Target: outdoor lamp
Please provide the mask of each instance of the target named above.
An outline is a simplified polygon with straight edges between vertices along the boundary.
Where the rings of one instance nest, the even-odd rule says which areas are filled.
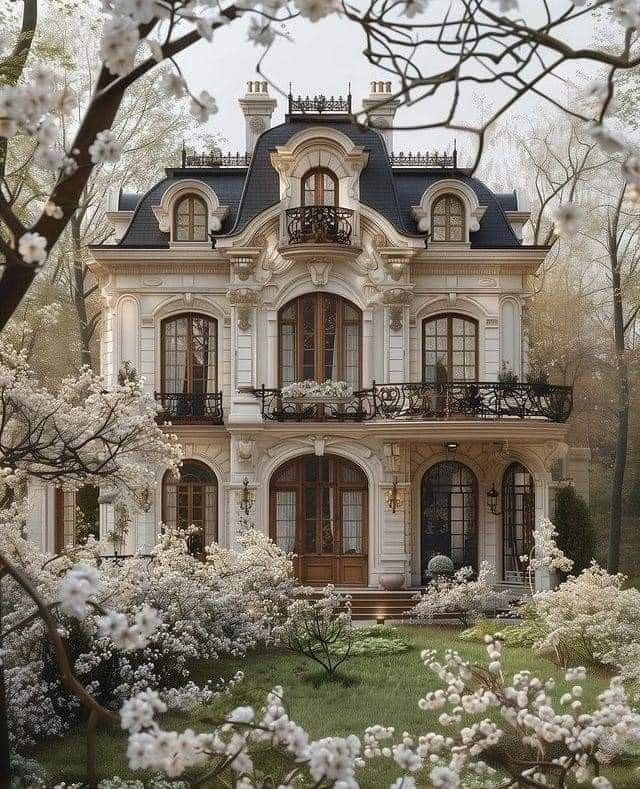
[[[490,489],[487,493],[487,498],[489,503],[490,511],[495,515],[500,515],[501,513],[497,508],[499,494],[495,487],[493,482]]]

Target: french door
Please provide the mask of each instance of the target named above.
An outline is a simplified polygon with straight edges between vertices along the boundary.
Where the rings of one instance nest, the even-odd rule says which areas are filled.
[[[287,463],[274,474],[270,489],[270,536],[284,551],[297,553],[296,572],[303,583],[317,584],[336,583],[361,586],[367,584],[367,524],[368,496],[366,479],[361,470],[348,461],[332,456],[308,455]]]
[[[166,477],[163,483],[163,521],[169,528],[190,531],[187,540],[190,552],[197,555],[203,555],[206,546],[217,539],[217,481],[212,471],[202,463],[191,460],[183,462],[178,481],[171,477]]]

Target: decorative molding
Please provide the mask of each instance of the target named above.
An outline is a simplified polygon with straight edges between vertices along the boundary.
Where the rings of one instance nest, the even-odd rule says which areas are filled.
[[[242,287],[237,287],[229,290],[226,295],[229,302],[230,306],[235,307],[237,312],[237,326],[240,331],[247,331],[251,325],[251,316],[252,310],[260,304],[262,300],[261,292],[252,288]]]
[[[313,285],[318,288],[323,287],[327,285],[332,267],[332,263],[321,263],[308,263],[307,268]]]
[[[393,281],[399,281],[402,277],[407,269],[414,253],[392,248],[387,248],[379,250],[383,266]]]
[[[324,456],[327,442],[327,436],[313,435],[308,437],[313,445],[314,450],[314,454],[319,457]]]
[[[237,441],[237,454],[239,463],[249,465],[253,463],[255,459],[255,446],[256,444],[254,435],[242,435]]]
[[[437,199],[447,194],[451,194],[461,199],[465,209],[465,242],[469,242],[469,233],[477,232],[480,227],[480,221],[488,206],[480,204],[477,196],[473,189],[465,183],[454,178],[447,178],[436,181],[426,189],[422,196],[419,206],[412,206],[412,210],[418,222],[419,231],[425,233],[431,233],[431,218],[432,206]]]
[[[404,308],[408,306],[414,300],[414,295],[410,290],[398,287],[385,290],[382,294],[382,303],[387,308],[389,317],[389,328],[393,331],[400,331],[403,326],[403,320]]]
[[[208,211],[208,227],[212,229],[219,228],[228,211],[228,206],[221,205],[217,194],[205,183],[197,179],[180,179],[166,189],[157,205],[152,205],[152,210],[158,221],[159,231],[166,233],[172,233],[172,220],[174,208],[178,199],[188,194],[194,194],[204,200]]]

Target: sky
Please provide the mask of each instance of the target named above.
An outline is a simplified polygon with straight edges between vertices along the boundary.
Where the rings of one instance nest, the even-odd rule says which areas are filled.
[[[388,79],[384,72],[375,69],[362,54],[364,39],[360,28],[343,18],[334,15],[314,24],[300,18],[283,24],[280,29],[283,35],[267,54],[262,67],[267,77],[285,93],[291,80],[294,94],[345,94],[350,82],[355,107],[360,107],[372,79]],[[246,17],[217,32],[212,44],[202,41],[180,56],[179,63],[194,91],[208,90],[216,99],[220,110],[209,125],[210,131],[223,135],[221,146],[226,151],[244,151],[244,121],[237,100],[245,92],[247,80],[258,79],[256,64],[263,50],[247,42],[246,31],[250,19]],[[395,152],[451,149],[456,136],[462,164],[472,157],[474,142],[448,130],[395,132]],[[465,118],[478,119],[480,113],[488,113],[507,93],[493,84],[483,96],[478,88],[464,99]],[[401,108],[396,117],[397,125],[418,124],[446,109],[445,100],[429,99],[409,108]],[[588,16],[564,32],[571,43],[590,41],[593,37],[592,18]],[[539,99],[531,97],[517,104],[516,113],[552,112],[550,108],[542,106]],[[449,0],[431,0],[428,9],[430,19],[443,17]],[[287,100],[271,87],[270,93],[279,100],[273,120],[274,125],[283,121]],[[545,84],[545,89],[558,98],[564,98],[567,87],[555,79]],[[569,79],[581,79],[580,74],[584,67],[573,65],[564,72]],[[566,9],[567,0],[550,0],[551,9]]]

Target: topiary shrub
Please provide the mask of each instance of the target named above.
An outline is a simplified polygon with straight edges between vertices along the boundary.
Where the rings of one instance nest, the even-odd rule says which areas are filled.
[[[572,486],[568,486],[557,489],[554,523],[558,534],[556,541],[558,547],[574,562],[573,574],[577,575],[584,569],[588,568],[594,556],[595,548],[594,532],[587,504],[576,492]]]
[[[436,555],[430,559],[427,566],[427,570],[430,575],[434,577],[441,576],[452,576],[454,572],[454,567],[453,562],[450,557],[443,555]]]

